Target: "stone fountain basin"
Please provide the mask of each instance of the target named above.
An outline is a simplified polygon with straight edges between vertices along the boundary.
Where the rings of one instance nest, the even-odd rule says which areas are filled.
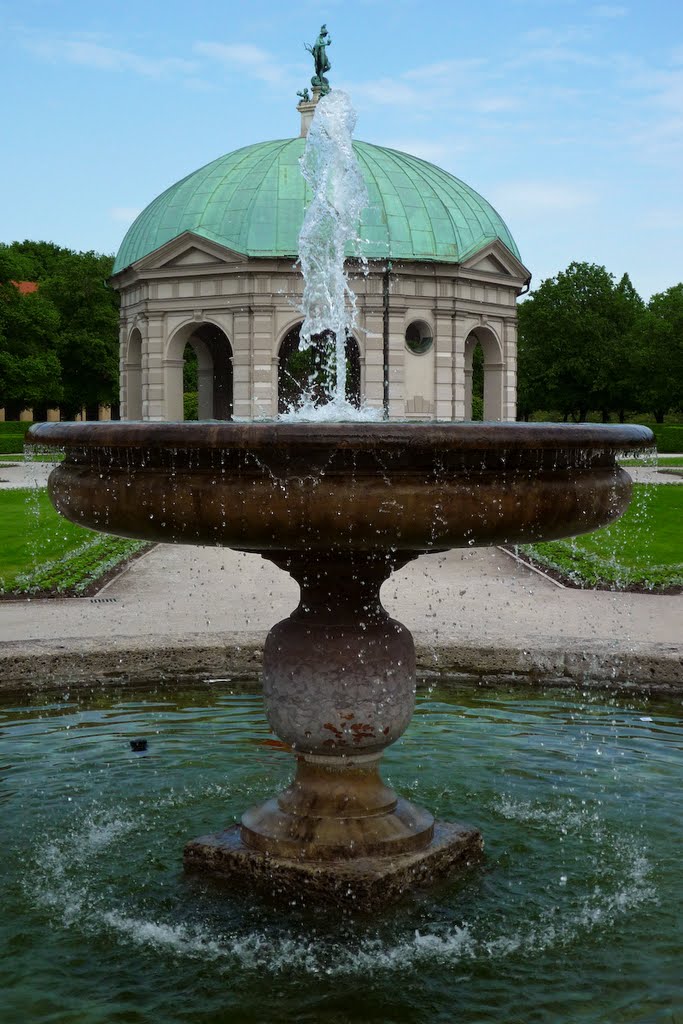
[[[629,503],[632,479],[616,462],[616,455],[653,446],[653,435],[647,428],[633,425],[605,425],[377,423],[302,424],[213,422],[165,423],[116,422],[112,423],[52,423],[33,426],[26,439],[34,444],[66,448],[66,458],[51,474],[48,487],[54,506],[68,519],[96,530],[153,541],[227,546],[252,551],[302,550],[425,551],[467,546],[547,540],[590,531],[617,518]]]

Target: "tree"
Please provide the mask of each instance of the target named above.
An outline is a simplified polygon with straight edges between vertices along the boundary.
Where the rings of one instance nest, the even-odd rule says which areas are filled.
[[[116,401],[118,393],[118,295],[105,284],[113,269],[113,257],[90,252],[78,253],[51,243],[25,240],[0,247],[0,284],[7,298],[4,329],[0,310],[0,355],[4,354],[2,385],[6,393],[17,391],[17,381],[22,379],[21,392],[37,394],[45,392],[50,374],[52,378],[51,393],[26,404],[61,403],[67,415],[74,415],[83,405],[110,404]],[[39,284],[37,293],[20,297],[11,280],[30,280]],[[22,367],[15,360],[39,356],[43,357]],[[49,309],[49,326],[40,322],[39,308],[44,321]],[[43,379],[42,391],[36,383]],[[24,347],[19,351],[20,338]]]
[[[38,293],[22,294],[8,278],[0,285],[0,406],[16,403],[20,407],[42,404],[57,404],[62,397],[61,368],[54,346],[59,326],[59,316],[53,305]],[[11,273],[17,272],[16,263]],[[8,273],[6,265],[3,273]]]
[[[536,409],[558,409],[565,418],[585,419],[590,409],[600,409],[605,419],[613,409],[623,410],[630,405],[628,392],[633,383],[632,362],[633,339],[642,304],[626,274],[617,286],[612,275],[602,266],[574,262],[556,277],[543,281],[539,288],[519,306],[519,337],[518,370],[520,415],[527,416]]]
[[[668,410],[683,410],[683,284],[678,284],[661,293],[653,295],[642,315],[639,326],[638,367],[641,383],[642,406],[653,412],[657,423],[662,423]]]

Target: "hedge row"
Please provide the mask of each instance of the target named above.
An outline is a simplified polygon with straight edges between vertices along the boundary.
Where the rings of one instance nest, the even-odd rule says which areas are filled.
[[[683,424],[649,424],[655,435],[657,447],[660,454],[683,452]],[[31,424],[17,421],[0,422],[0,454],[13,454],[23,452],[24,436]]]
[[[21,454],[24,450],[24,433],[8,434],[0,433],[0,454]]]
[[[651,427],[655,435],[658,453],[660,454],[673,453],[683,453],[683,424],[652,424]]]
[[[17,434],[24,435],[32,424],[30,422],[8,421],[2,421],[0,424],[0,437],[4,434]]]

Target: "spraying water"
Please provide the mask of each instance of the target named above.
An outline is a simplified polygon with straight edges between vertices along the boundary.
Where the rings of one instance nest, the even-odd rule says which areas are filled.
[[[330,420],[379,418],[375,410],[358,410],[346,400],[346,339],[357,325],[356,297],[350,286],[344,264],[347,245],[359,246],[358,227],[361,213],[368,202],[368,194],[352,145],[352,134],[357,118],[347,93],[336,89],[320,99],[309,131],[301,164],[302,173],[313,193],[299,236],[299,254],[304,283],[302,309],[304,320],[300,332],[300,347],[310,347],[316,338],[329,339],[330,357],[327,371],[334,383],[328,403],[317,409],[311,396],[296,417]]]

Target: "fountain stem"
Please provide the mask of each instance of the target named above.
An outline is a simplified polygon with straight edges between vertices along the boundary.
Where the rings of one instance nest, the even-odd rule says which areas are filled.
[[[394,568],[410,560],[409,552],[397,558],[381,552],[339,552],[321,554],[268,552],[266,556],[290,572],[301,586],[301,601],[293,613],[270,630],[264,650],[263,681],[267,718],[275,733],[297,753],[297,772],[292,785],[283,793],[242,816],[242,838],[246,846],[280,856],[306,860],[326,860],[410,852],[427,847],[433,835],[433,816],[399,798],[379,777],[379,763],[383,750],[403,733],[412,716],[415,696],[415,653],[411,632],[387,614],[379,598],[380,587]]]

